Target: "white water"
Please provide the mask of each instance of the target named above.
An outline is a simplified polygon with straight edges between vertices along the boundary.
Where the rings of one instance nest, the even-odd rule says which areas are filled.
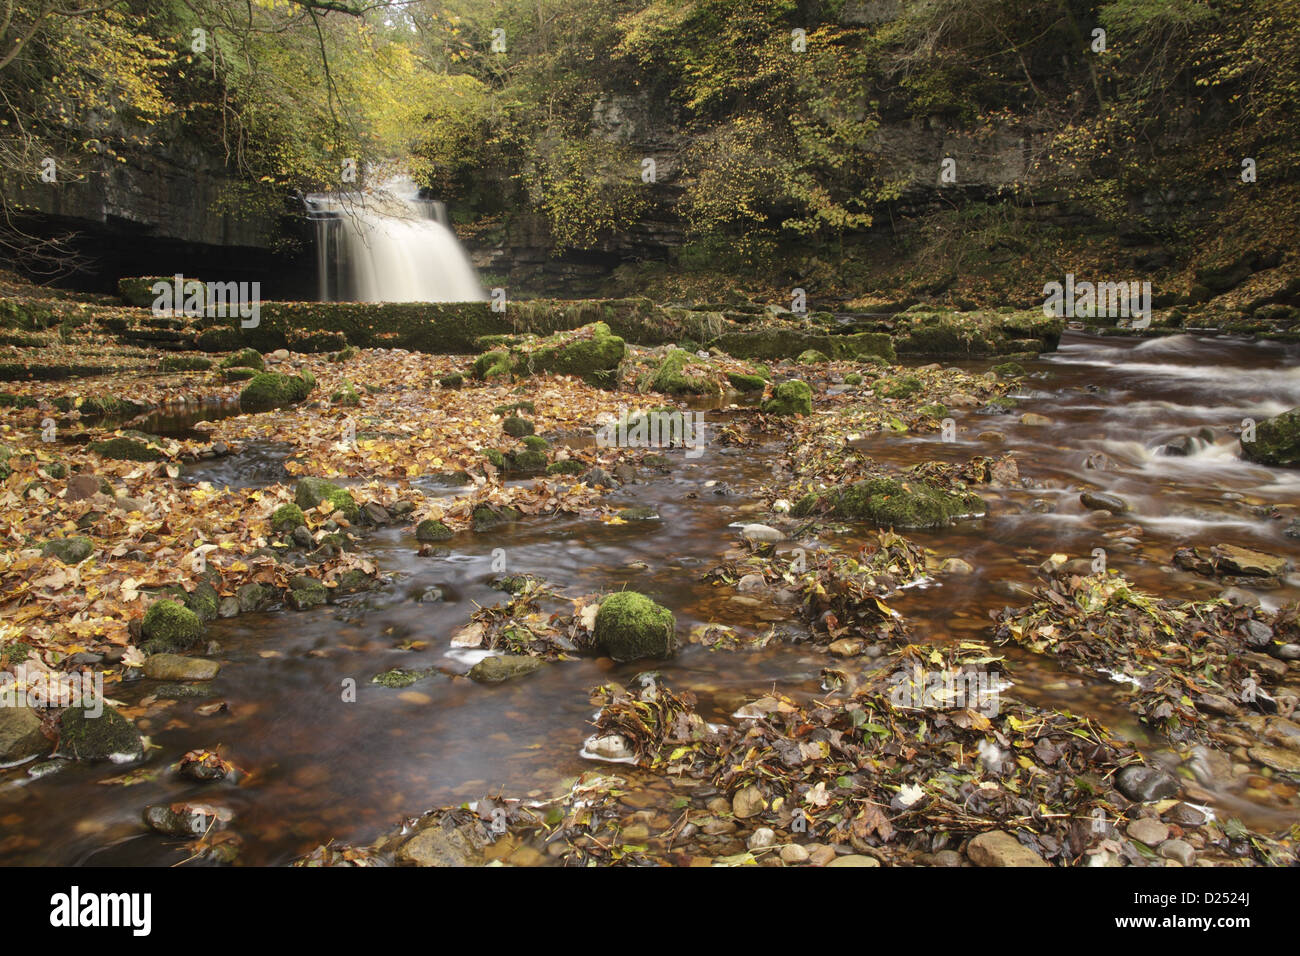
[[[417,189],[410,180],[393,180],[368,193],[313,194],[306,197],[310,217],[316,222],[320,299],[377,302],[436,302],[485,300],[486,296],[468,255],[444,220],[443,204],[419,199]]]

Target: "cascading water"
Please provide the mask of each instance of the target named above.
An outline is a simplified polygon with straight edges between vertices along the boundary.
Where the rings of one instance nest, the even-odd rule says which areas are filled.
[[[470,259],[447,224],[444,204],[420,198],[413,182],[399,178],[367,193],[314,193],[305,198],[309,218],[315,222],[320,301],[415,302],[477,301],[487,299]]]

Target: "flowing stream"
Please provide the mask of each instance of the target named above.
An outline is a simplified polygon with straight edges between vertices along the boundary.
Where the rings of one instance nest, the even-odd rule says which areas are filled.
[[[758,633],[772,624],[801,629],[795,610],[702,582],[701,577],[734,544],[737,521],[762,521],[766,512],[759,493],[782,446],[774,434],[764,445],[741,450],[710,444],[699,459],[675,454],[672,472],[621,488],[610,502],[654,506],[663,520],[614,526],[575,518],[534,518],[491,533],[458,535],[447,557],[418,557],[414,537],[399,527],[373,532],[364,545],[394,581],[384,589],[315,611],[252,614],[211,623],[205,636],[219,643],[223,669],[211,688],[229,711],[201,717],[186,699],[139,722],[156,746],[147,765],[160,773],[130,787],[106,782],[127,768],[69,763],[35,780],[24,766],[0,773],[0,862],[169,865],[186,859],[180,842],[145,831],[139,817],[146,804],[192,801],[229,808],[248,864],[283,864],[326,840],[366,843],[407,815],[501,791],[517,796],[549,796],[567,779],[598,766],[578,756],[593,712],[588,689],[612,679],[625,682],[646,666],[586,658],[546,666],[538,675],[488,687],[438,673],[401,691],[371,685],[370,677],[391,668],[437,666],[462,674],[473,660],[449,651],[447,638],[476,608],[505,598],[490,586],[494,548],[506,549],[509,573],[536,573],[562,594],[575,596],[628,586],[645,592],[676,612],[680,632],[711,621]],[[987,636],[990,610],[1022,603],[1013,587],[1035,582],[1035,568],[1054,551],[1084,558],[1103,546],[1110,566],[1161,595],[1213,597],[1223,585],[1171,567],[1177,546],[1230,543],[1300,560],[1300,544],[1269,511],[1300,502],[1300,473],[1240,461],[1229,427],[1300,405],[1300,355],[1294,347],[1180,337],[1138,342],[1067,335],[1059,352],[1028,364],[1020,409],[1047,415],[1052,426],[1021,426],[1017,417],[957,413],[961,441],[945,443],[937,435],[872,437],[861,445],[879,463],[897,466],[1013,450],[1031,486],[992,494],[988,518],[907,536],[945,556],[963,557],[975,571],[910,590],[890,603],[912,621],[919,641],[939,643]],[[672,688],[694,690],[706,720],[725,720],[742,700],[776,688],[803,699],[819,693],[820,672],[832,659],[814,646],[776,642],[759,651],[711,652],[693,644],[656,668]],[[1048,659],[1008,648],[1014,696],[1099,717],[1161,759],[1161,745],[1147,736],[1123,705],[1123,685],[1066,673]],[[189,749],[217,747],[248,774],[237,784],[200,785],[167,773],[166,767]],[[221,473],[191,475],[250,485],[275,479],[276,449],[255,449],[242,472],[233,458],[214,465]],[[1133,533],[1107,538],[1118,519],[1082,508],[1078,493],[1091,486],[1125,497]],[[1279,809],[1223,791],[1220,804],[1261,827],[1287,822]],[[1300,576],[1257,594],[1268,606],[1300,598]],[[131,703],[150,692],[148,680],[121,685],[114,696]],[[862,534],[825,538],[824,544],[853,549]],[[1005,434],[1004,447],[975,439],[989,428]],[[357,681],[358,701],[342,702],[344,678]],[[1161,450],[1188,435],[1182,457]],[[705,417],[718,423],[730,413],[717,409]]]

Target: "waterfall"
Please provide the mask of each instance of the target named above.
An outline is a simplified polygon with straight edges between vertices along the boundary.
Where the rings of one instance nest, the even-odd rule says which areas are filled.
[[[367,193],[317,193],[306,196],[307,213],[315,225],[320,301],[415,302],[474,301],[487,299],[470,259],[448,225],[444,204],[419,198],[417,189],[409,179],[397,179]]]

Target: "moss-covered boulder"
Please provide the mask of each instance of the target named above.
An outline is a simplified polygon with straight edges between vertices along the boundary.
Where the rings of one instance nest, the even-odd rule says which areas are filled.
[[[185,599],[185,605],[198,616],[201,621],[205,623],[215,620],[218,616],[220,600],[219,594],[213,586],[206,581],[200,581],[187,595]]]
[[[42,555],[46,557],[55,557],[66,565],[72,565],[82,562],[94,552],[94,544],[90,538],[78,536],[48,540],[42,547]]]
[[[762,411],[766,413],[785,416],[808,415],[812,414],[812,390],[805,382],[793,380],[778,385],[774,388],[772,397],[762,404]]]
[[[714,394],[720,389],[710,376],[688,374],[685,370],[692,363],[698,361],[697,357],[682,349],[673,349],[663,358],[653,376],[650,386],[654,391],[666,394]]]
[[[158,367],[160,371],[167,372],[205,371],[211,368],[213,363],[210,359],[198,356],[166,356],[159,362]]]
[[[670,656],[676,648],[675,618],[671,611],[638,592],[623,591],[612,594],[604,599],[596,616],[593,635],[596,644],[617,661],[630,661],[645,658],[662,658]]]
[[[548,458],[544,452],[531,449],[525,449],[506,456],[507,471],[520,473],[531,474],[543,471],[547,468]]]
[[[460,389],[464,383],[464,376],[459,372],[446,375],[439,378],[439,383],[440,387],[448,389]]]
[[[538,451],[545,451],[550,447],[550,443],[544,438],[535,434],[524,436],[521,440],[525,447],[531,450]]]
[[[471,373],[475,379],[482,381],[489,381],[502,378],[509,379],[511,375],[511,358],[509,352],[499,351],[491,351],[477,357],[471,367]]]
[[[144,617],[141,628],[141,647],[148,653],[170,653],[188,650],[200,641],[203,627],[200,616],[182,604],[172,600],[161,600],[152,605]]]
[[[590,326],[544,340],[540,347],[523,357],[516,365],[517,371],[574,376],[595,387],[607,388],[617,384],[619,367],[626,353],[626,345],[622,338],[613,334],[605,322],[597,322]]]
[[[583,473],[586,469],[586,465],[582,462],[576,459],[566,459],[549,464],[546,468],[546,475],[575,475]]]
[[[259,412],[294,404],[303,400],[315,387],[315,378],[309,372],[299,376],[291,376],[274,372],[264,372],[254,376],[240,393],[240,408],[246,412]]]
[[[516,438],[533,435],[535,430],[533,423],[523,418],[516,416],[510,416],[505,419],[502,426],[505,433]]]
[[[433,519],[424,519],[416,526],[416,539],[421,542],[438,542],[447,540],[453,537],[454,533],[446,524],[441,521]]]
[[[766,386],[766,379],[761,376],[742,373],[728,372],[727,378],[732,387],[741,392],[759,392]]]
[[[983,516],[987,510],[985,502],[976,494],[964,492],[951,492],[921,480],[902,481],[885,476],[863,480],[815,494],[809,494],[796,503],[790,513],[797,518],[819,515],[858,521],[869,521],[881,527],[906,528],[932,528],[945,526],[962,517]]]
[[[101,441],[93,442],[88,446],[91,451],[105,459],[149,462],[161,460],[165,457],[163,451],[154,445],[130,437],[120,436]]]
[[[360,510],[350,493],[341,487],[323,479],[307,477],[300,479],[295,488],[295,503],[304,510],[318,507],[323,502],[328,502],[332,511],[338,513],[350,523],[358,522],[360,515]]]
[[[250,613],[261,609],[269,602],[271,595],[269,589],[264,585],[254,582],[250,582],[240,587],[235,594],[240,613]]]
[[[504,453],[496,449],[485,449],[483,452],[485,459],[494,467],[499,470],[505,470],[507,463]]]
[[[830,361],[829,357],[824,353],[816,349],[807,349],[798,356],[796,361],[801,364],[814,364],[825,363]]]
[[[924,386],[923,381],[916,375],[902,375],[897,377],[881,381],[878,385],[878,392],[882,397],[899,399],[910,397],[920,392]]]
[[[278,534],[290,534],[296,527],[306,525],[306,519],[302,508],[294,503],[286,503],[277,508],[270,518],[271,529]]]
[[[1300,406],[1256,425],[1255,441],[1241,441],[1242,455],[1249,460],[1266,465],[1289,467],[1300,467]]]
[[[143,756],[143,739],[132,723],[114,709],[102,703],[91,709],[78,706],[70,707],[61,714],[58,753],[69,758],[85,761],[98,761],[112,759],[116,761],[138,759]],[[98,709],[102,705],[102,714]]]
[[[853,372],[845,375],[843,381],[845,385],[854,386],[861,385],[863,382],[863,376],[859,373]]]
[[[490,530],[503,524],[518,520],[522,516],[518,510],[510,506],[497,506],[486,504],[482,504],[474,508],[472,515],[472,527],[475,532],[482,532]]]

